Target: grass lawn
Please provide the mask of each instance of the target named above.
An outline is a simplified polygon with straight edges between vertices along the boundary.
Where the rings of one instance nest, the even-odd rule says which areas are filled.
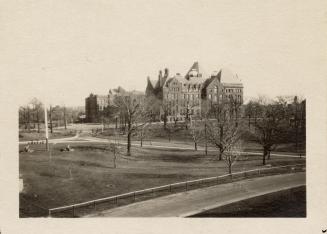
[[[295,188],[277,192],[260,196],[237,202],[204,212],[204,213],[192,216],[193,217],[280,217],[306,217],[306,186]]]
[[[217,161],[212,152],[206,157],[202,151],[163,149],[148,149],[137,147],[132,147],[132,156],[119,155],[117,161],[117,168],[113,168],[113,154],[107,150],[107,145],[100,143],[69,143],[74,148],[74,152],[63,152],[59,150],[67,145],[63,144],[51,145],[51,158],[49,152],[45,152],[43,145],[31,145],[32,153],[20,153],[19,158],[20,175],[24,182],[24,190],[21,196],[24,200],[20,202],[21,213],[28,213],[32,208],[29,202],[46,208],[52,208],[123,193],[176,182],[225,174],[227,173],[226,163],[222,161]],[[262,161],[261,156],[241,156],[232,170],[239,171],[262,167]],[[267,164],[276,165],[303,163],[305,159],[273,157]]]
[[[172,135],[170,142],[167,136],[155,136],[147,137],[143,140],[143,144],[159,145],[157,144],[159,141],[160,145],[169,146],[194,147],[194,143],[190,136],[189,138],[185,137],[183,138]],[[295,143],[286,143],[284,144],[278,144],[272,153],[281,153],[299,155],[299,154],[304,155],[306,154],[305,145],[300,144],[296,150]],[[242,151],[251,152],[262,152],[263,150],[262,146],[256,142],[250,141],[246,141]],[[105,131],[103,132],[99,131],[95,134],[92,135],[99,138],[110,139],[118,139],[122,142],[126,142],[126,136],[124,135],[113,136],[113,135]],[[135,136],[133,136],[134,142],[132,143],[140,144],[140,140]],[[198,144],[199,147],[204,147],[205,144],[202,139]],[[208,148],[212,150],[217,150],[214,146],[208,143]]]
[[[19,141],[41,140],[45,140],[45,134],[43,130],[44,129],[42,129],[39,134],[38,132],[34,130],[29,132],[25,131],[19,131]],[[54,129],[53,133],[52,134],[49,129],[49,133],[49,139],[64,138],[68,137],[72,137],[76,135],[76,131],[72,129],[66,129],[68,130],[62,129]]]

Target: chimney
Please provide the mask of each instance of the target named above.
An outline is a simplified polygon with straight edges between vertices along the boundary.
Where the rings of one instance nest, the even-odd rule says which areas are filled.
[[[168,78],[169,74],[169,72],[168,68],[165,68],[164,71],[164,77],[167,78]]]
[[[158,80],[159,82],[159,87],[161,87],[162,83],[162,70],[159,70]]]

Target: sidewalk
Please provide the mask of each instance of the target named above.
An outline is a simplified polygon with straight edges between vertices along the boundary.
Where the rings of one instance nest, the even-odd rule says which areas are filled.
[[[301,173],[278,175],[257,178],[240,181],[232,183],[219,185],[202,189],[199,189],[161,197],[116,208],[86,216],[84,217],[185,217],[197,214],[202,212],[208,210],[239,201],[258,196],[291,188],[302,186],[306,184],[305,179],[305,173],[301,172]]]

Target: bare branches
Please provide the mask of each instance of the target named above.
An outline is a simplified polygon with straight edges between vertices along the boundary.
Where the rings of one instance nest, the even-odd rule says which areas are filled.
[[[236,112],[233,103],[225,102],[219,104],[213,105],[209,113],[215,117],[215,120],[208,121],[208,130],[207,132],[208,140],[219,149],[219,160],[222,160],[222,157],[225,151],[233,146],[241,137],[241,133],[238,121],[238,109]]]
[[[243,142],[239,140],[234,143],[234,144],[229,146],[224,152],[223,160],[225,161],[228,168],[229,175],[230,174],[232,174],[232,169],[233,165],[237,162],[238,159],[241,155],[242,150],[243,152]]]
[[[269,158],[270,153],[274,146],[279,143],[283,141],[283,137],[285,136],[286,112],[287,102],[282,98],[278,98],[277,101],[267,101],[267,98],[262,97],[252,103],[257,106],[260,111],[259,115],[254,123],[254,127],[255,127],[254,131],[251,131],[258,143],[262,145],[263,149],[263,163],[265,166],[266,160],[266,155]]]
[[[145,110],[144,99],[144,95],[135,94],[131,92],[125,92],[127,91],[123,92],[120,92],[116,94],[114,98],[114,102],[117,107],[119,110],[119,114],[126,120],[127,126],[127,155],[131,155],[130,149],[131,147],[131,141],[132,133],[144,125],[147,121],[147,114]]]

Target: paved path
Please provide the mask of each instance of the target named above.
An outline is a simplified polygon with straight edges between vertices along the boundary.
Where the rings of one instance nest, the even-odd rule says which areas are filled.
[[[240,181],[232,183],[219,185],[202,189],[199,189],[161,197],[116,208],[86,216],[87,217],[185,217],[197,214],[201,212],[253,197],[305,185],[305,172],[298,173],[270,176]]]
[[[56,144],[61,143],[83,143],[87,142],[96,143],[109,143],[109,142],[113,143],[115,141],[113,140],[107,139],[94,137],[90,136],[81,136],[80,137],[78,133],[73,137],[64,138],[50,139],[49,142],[50,143]],[[146,148],[154,148],[169,149],[190,150],[194,150],[194,147],[186,144],[176,144],[164,142],[153,142],[150,144],[143,143],[143,147]],[[280,157],[298,158],[301,156],[297,155],[285,154],[275,153],[271,153],[271,156]],[[262,155],[262,152],[241,152],[242,154],[261,155]],[[19,144],[27,144],[31,142],[32,141],[20,141]],[[134,146],[139,147],[141,143],[133,143],[130,145]],[[204,147],[200,146],[198,148],[199,151],[204,151]],[[214,149],[208,149],[209,152],[215,152],[218,150]],[[128,143],[124,142],[120,142],[121,145],[125,145]],[[305,158],[305,155],[300,157]]]

